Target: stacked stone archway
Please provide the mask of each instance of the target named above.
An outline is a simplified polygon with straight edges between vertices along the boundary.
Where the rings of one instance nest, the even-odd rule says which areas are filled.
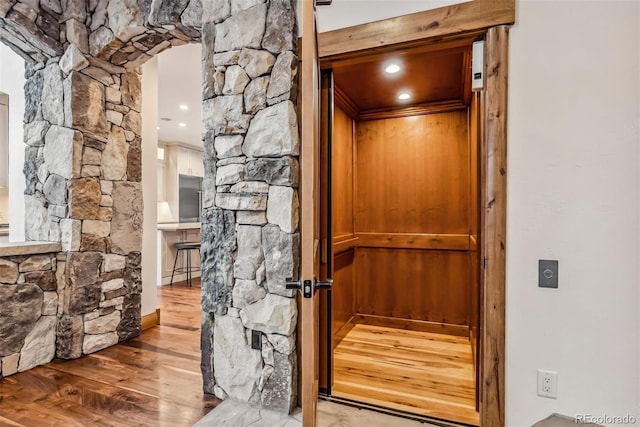
[[[298,275],[298,161],[299,147],[295,97],[297,71],[295,13],[293,0],[0,0],[0,39],[27,60],[25,129],[26,233],[28,240],[60,241],[64,251],[57,256],[55,323],[55,354],[61,358],[76,358],[140,334],[142,198],[141,181],[141,99],[140,66],[154,55],[171,46],[201,41],[203,45],[203,116],[205,123],[205,190],[202,235],[203,294],[202,367],[205,391],[287,412],[295,405],[295,328],[297,316],[294,294],[284,288],[284,277]],[[261,333],[262,351],[250,348],[252,330]],[[5,285],[18,288],[26,280],[24,275]]]

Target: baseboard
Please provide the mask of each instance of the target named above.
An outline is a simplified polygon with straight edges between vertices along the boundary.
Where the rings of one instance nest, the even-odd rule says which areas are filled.
[[[141,330],[146,330],[160,324],[160,308],[157,308],[155,312],[142,316],[141,321]]]
[[[405,319],[382,316],[359,314],[354,315],[355,323],[379,326],[412,330],[417,331],[435,333],[464,337],[469,338],[469,327],[465,325],[459,325],[443,323],[409,319]]]
[[[183,274],[176,274],[173,279],[173,283],[175,283],[182,282],[187,280],[187,278],[186,274],[182,273]],[[162,277],[161,284],[162,285],[169,285],[171,280],[171,276],[165,276],[167,277]],[[200,278],[201,276],[199,272],[198,273],[194,273],[191,278]]]

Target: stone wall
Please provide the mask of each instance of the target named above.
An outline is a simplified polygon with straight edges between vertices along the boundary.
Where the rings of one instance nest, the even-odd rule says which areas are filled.
[[[0,258],[0,378],[49,362],[54,358],[56,351],[56,335],[57,315],[60,311],[60,288],[64,286],[64,269],[60,270],[56,254],[41,254],[30,256],[17,256]]]
[[[296,108],[297,80],[297,33],[293,0],[0,0],[0,38],[27,60],[25,129],[26,229],[28,239],[61,242],[64,250],[58,257],[57,270],[65,272],[57,282],[58,307],[56,312],[57,358],[75,358],[140,334],[141,248],[142,215],[141,166],[140,65],[163,49],[189,42],[203,42],[203,105],[205,160],[205,187],[202,232],[202,353],[204,391],[289,412],[295,404],[296,374],[295,330],[297,318],[295,294],[284,288],[284,278],[297,276],[299,254],[298,213],[298,166],[299,144]],[[250,347],[252,330],[261,335],[261,351]]]
[[[288,0],[227,2],[203,25],[202,34],[205,49],[203,64],[204,74],[203,107],[206,128],[205,147],[206,186],[202,230],[203,323],[202,360],[205,389],[223,399],[229,397],[262,405],[271,409],[288,412],[295,406],[296,380],[295,334],[297,315],[295,292],[285,289],[285,277],[297,277],[299,254],[298,211],[298,167],[299,143],[296,107],[298,61],[294,3]],[[252,330],[260,332],[262,351],[251,349]]]
[[[16,1],[0,0],[0,39],[26,59],[25,157],[26,203],[25,232],[27,240],[61,242],[63,251],[58,257],[57,269],[64,272],[57,286],[59,305],[54,317],[57,340],[56,356],[60,358],[76,358],[99,350],[140,334],[142,199],[141,172],[141,79],[139,66],[154,54],[169,47],[199,40],[199,29],[186,27],[181,22],[198,13],[199,1],[179,14],[177,24],[164,27],[162,2],[152,2],[145,16],[134,1],[34,0]],[[10,307],[4,313],[8,325],[18,322]]]

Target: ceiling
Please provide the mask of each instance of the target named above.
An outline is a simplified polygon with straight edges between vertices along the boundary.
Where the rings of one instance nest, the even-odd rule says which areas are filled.
[[[364,57],[333,62],[332,66],[334,74],[335,85],[351,102],[360,113],[381,110],[395,109],[452,100],[464,101],[469,89],[471,75],[470,62],[471,42],[467,45],[433,51],[418,49],[381,53]],[[399,71],[393,74],[386,73],[385,68],[391,64],[398,65]],[[411,98],[404,100],[397,98],[402,93],[407,93]]]
[[[158,55],[158,84],[159,88],[158,97],[158,140],[164,142],[177,142],[202,148],[202,135],[204,131],[201,110],[202,103],[201,44],[188,44],[166,50]],[[180,106],[187,106],[186,110],[181,109]],[[181,122],[185,126],[180,126]]]

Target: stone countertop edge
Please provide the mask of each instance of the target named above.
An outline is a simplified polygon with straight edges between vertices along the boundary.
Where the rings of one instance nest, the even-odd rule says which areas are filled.
[[[24,242],[6,243],[0,243],[0,257],[24,255],[29,255],[60,252],[62,248],[60,243],[51,242],[29,241]]]
[[[163,224],[158,224],[157,229],[161,231],[175,231],[180,230],[197,229],[201,229],[201,223],[165,223]]]

